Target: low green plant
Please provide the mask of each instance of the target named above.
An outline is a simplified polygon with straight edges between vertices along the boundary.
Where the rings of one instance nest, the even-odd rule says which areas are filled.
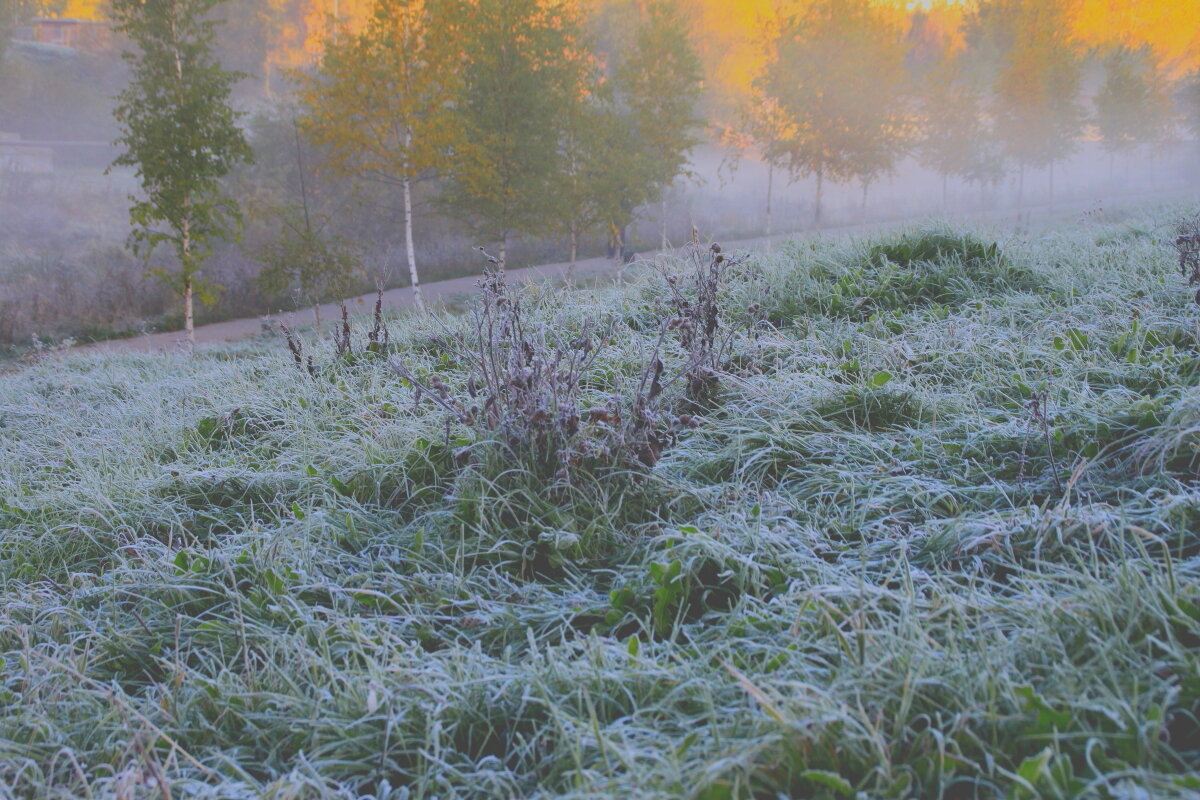
[[[944,229],[930,229],[904,233],[893,240],[875,245],[869,251],[868,261],[875,267],[881,267],[888,263],[908,269],[918,263],[952,263],[968,270],[974,270],[983,268],[1000,269],[1012,266],[997,243],[985,241],[969,233],[960,233]]]

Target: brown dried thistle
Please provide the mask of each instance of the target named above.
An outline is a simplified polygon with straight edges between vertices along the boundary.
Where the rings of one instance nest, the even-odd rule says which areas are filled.
[[[725,370],[735,332],[733,328],[723,329],[723,294],[729,271],[745,263],[747,257],[728,258],[717,242],[704,249],[699,243],[697,235],[693,232],[693,242],[689,245],[686,263],[690,266],[687,282],[682,286],[679,278],[671,274],[664,275],[668,302],[672,316],[666,321],[666,329],[675,332],[688,358],[682,374],[685,384],[685,396],[693,405],[702,405],[710,399],[718,384],[720,374]]]
[[[1195,285],[1200,284],[1200,217],[1180,224],[1179,234],[1174,241],[1174,246],[1177,252],[1181,274],[1187,278],[1189,285]],[[1196,297],[1196,302],[1200,305],[1200,291]]]
[[[480,249],[489,265],[479,282],[480,297],[471,310],[471,328],[467,334],[450,333],[447,346],[468,369],[465,397],[452,395],[439,374],[423,380],[398,357],[390,362],[394,371],[412,385],[418,402],[426,396],[447,412],[449,419],[476,429],[480,439],[498,442],[507,462],[517,461],[544,479],[567,483],[579,469],[628,466],[631,458],[646,466],[654,466],[667,442],[661,404],[663,365],[656,345],[634,396],[614,395],[598,406],[582,409],[587,376],[612,337],[613,323],[586,322],[582,330],[569,339],[556,326],[536,321],[527,313],[520,295],[511,291],[502,273],[492,268],[497,262]]]
[[[390,332],[383,318],[383,284],[377,284],[376,300],[374,308],[373,321],[373,328],[368,334],[369,343],[367,347],[368,352],[385,352],[390,342]]]
[[[351,329],[349,321],[349,313],[344,301],[340,302],[341,322],[340,329],[335,328],[334,333],[334,340],[337,356],[341,358],[351,354],[352,350]]]
[[[284,336],[289,350],[293,357],[296,367],[313,378],[317,378],[317,371],[311,354],[307,358],[304,354],[303,342],[297,334],[285,324],[279,322],[279,328]]]

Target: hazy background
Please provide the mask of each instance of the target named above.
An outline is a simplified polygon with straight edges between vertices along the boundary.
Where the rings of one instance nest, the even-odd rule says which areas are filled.
[[[673,183],[664,200],[642,206],[628,235],[630,248],[643,253],[657,248],[664,229],[673,242],[686,240],[692,227],[722,239],[749,238],[765,232],[768,182],[773,186],[771,227],[775,233],[813,229],[817,178],[782,147],[774,154],[766,105],[771,92],[799,91],[795,72],[803,69],[848,107],[888,108],[891,141],[872,143],[879,161],[825,176],[821,228],[875,221],[1088,203],[1132,195],[1178,193],[1194,188],[1198,165],[1200,4],[1153,0],[995,0],[979,3],[876,3],[880,29],[863,31],[862,52],[898,57],[902,69],[885,77],[868,60],[846,51],[814,66],[817,45],[787,47],[788,25],[806,12],[803,2],[679,0],[689,39],[705,70],[697,146],[690,154],[690,169]],[[179,324],[173,298],[126,250],[128,196],[137,188],[130,171],[104,171],[115,155],[112,99],[127,79],[119,41],[106,26],[103,2],[0,0],[0,343],[104,337]],[[329,37],[353,35],[371,10],[366,0],[231,0],[223,6],[218,43],[224,65],[247,73],[236,95],[258,159],[227,182],[248,211],[242,242],[221,246],[205,272],[226,288],[218,304],[200,313],[200,320],[254,315],[297,305],[296,296],[262,290],[255,248],[274,234],[257,209],[294,189],[292,119],[297,113],[290,70],[313,70]],[[362,287],[407,283],[395,188],[329,177],[322,188],[334,229],[363,249]],[[428,202],[439,189],[432,180],[419,186],[415,231],[423,281],[472,273],[478,265],[469,248],[479,242]],[[1071,106],[1059,151],[1043,157],[1029,150],[1048,137],[1033,129],[1029,143],[1003,125],[1005,95],[1064,71],[1074,76],[1058,95],[1025,100],[1046,105],[1048,117]],[[646,4],[627,0],[582,3],[588,26],[601,43],[634,25]],[[565,236],[521,236],[510,250],[513,263],[561,261],[569,254]],[[603,255],[608,231],[597,228],[583,237],[582,256]],[[318,169],[323,155],[304,142],[304,159]]]

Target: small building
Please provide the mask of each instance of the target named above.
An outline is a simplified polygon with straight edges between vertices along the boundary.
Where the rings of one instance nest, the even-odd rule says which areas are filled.
[[[0,173],[11,172],[42,174],[53,172],[54,168],[53,148],[22,142],[17,134],[0,132]]]
[[[109,22],[101,20],[45,17],[34,19],[31,27],[32,41],[67,47],[89,53],[108,53],[113,47],[113,32]]]

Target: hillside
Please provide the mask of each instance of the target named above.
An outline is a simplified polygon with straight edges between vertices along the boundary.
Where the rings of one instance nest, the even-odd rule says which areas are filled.
[[[811,240],[743,258],[697,246],[693,259],[645,270],[623,289],[517,291],[490,277],[472,315],[388,320],[388,334],[357,317],[348,348],[306,333],[295,357],[274,337],[179,355],[65,355],[4,376],[0,388],[0,797],[384,798],[677,797],[1194,797],[1200,789],[1200,314],[1171,246],[1187,208],[1117,215],[1092,214],[1035,237],[981,230],[911,230],[863,240]]]

